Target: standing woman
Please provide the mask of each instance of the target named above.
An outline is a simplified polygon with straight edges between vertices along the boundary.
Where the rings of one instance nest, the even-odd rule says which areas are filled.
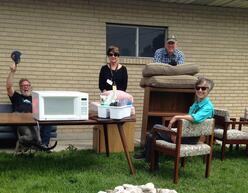
[[[110,62],[103,66],[102,65],[99,75],[99,88],[101,91],[102,92],[110,90],[119,90],[126,91],[127,87],[128,78],[127,69],[126,67],[120,64],[119,63],[119,56],[120,56],[119,52],[119,48],[115,46],[110,46],[107,51],[107,54],[109,61]]]

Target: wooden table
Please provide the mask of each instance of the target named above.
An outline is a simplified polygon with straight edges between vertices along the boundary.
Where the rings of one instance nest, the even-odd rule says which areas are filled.
[[[124,132],[123,125],[126,122],[135,122],[136,120],[134,116],[133,116],[119,120],[105,119],[101,119],[97,117],[90,117],[89,120],[65,120],[43,121],[38,121],[33,118],[32,113],[0,113],[0,126],[19,126],[23,125],[30,126],[36,126],[37,124],[42,125],[103,125],[104,130],[104,134],[106,151],[106,155],[109,156],[109,152],[108,133],[108,125],[111,124],[116,124],[119,132],[123,147],[128,164],[130,172],[133,176],[135,174],[135,170],[132,163],[128,149],[126,139]]]

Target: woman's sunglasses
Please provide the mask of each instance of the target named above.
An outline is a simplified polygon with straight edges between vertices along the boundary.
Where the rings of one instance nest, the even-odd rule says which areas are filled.
[[[197,86],[195,88],[198,92],[201,88],[202,91],[204,91],[208,89],[208,87],[203,87]]]
[[[113,57],[111,56],[119,57],[119,54],[117,53],[109,53],[108,56]]]

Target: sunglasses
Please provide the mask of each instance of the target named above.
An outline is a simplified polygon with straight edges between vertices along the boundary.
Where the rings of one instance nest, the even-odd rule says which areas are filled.
[[[111,56],[119,57],[119,54],[117,53],[109,53],[108,56],[113,57]]]
[[[202,91],[204,91],[208,89],[208,87],[203,87],[197,86],[195,88],[198,92],[201,88]]]

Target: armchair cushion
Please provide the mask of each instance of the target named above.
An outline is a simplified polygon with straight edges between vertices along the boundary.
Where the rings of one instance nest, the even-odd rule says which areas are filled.
[[[236,129],[230,129],[228,130],[227,131],[227,140],[248,140],[248,132],[240,131]],[[216,138],[222,139],[223,137],[223,131],[225,130],[221,129],[215,129],[214,134]]]
[[[228,111],[224,109],[214,109],[214,113],[215,115],[225,117],[225,121],[229,121],[230,120],[230,116]]]
[[[210,153],[210,146],[206,144],[199,143],[194,145],[185,144],[181,144],[180,147],[180,157],[194,156],[201,155],[205,155]],[[156,145],[158,145],[164,147],[168,149],[172,149],[175,150],[176,148],[176,144],[174,143],[167,142],[163,140],[156,140]]]
[[[230,121],[230,116],[228,111],[224,109],[215,109],[214,111],[214,115],[216,118],[220,118],[223,120],[221,121],[216,121],[215,124],[215,129],[224,129],[225,124],[224,126],[223,121],[228,121],[226,122]],[[230,128],[230,125],[229,126]]]
[[[203,135],[211,135],[212,131],[212,119],[208,119],[199,124],[193,123],[189,121],[182,119],[182,137],[195,137]]]

